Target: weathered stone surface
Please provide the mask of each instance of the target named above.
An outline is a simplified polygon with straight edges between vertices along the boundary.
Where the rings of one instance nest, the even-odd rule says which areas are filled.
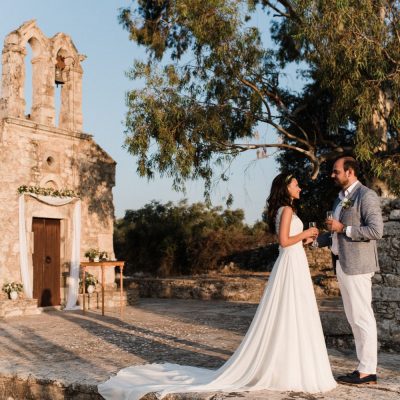
[[[393,221],[389,221],[384,224],[384,236],[400,236],[400,224],[397,222]]]
[[[389,216],[389,220],[396,221],[400,220],[400,211],[399,209],[395,209],[391,211]]]
[[[385,277],[385,285],[391,287],[395,287],[400,288],[400,276],[398,275],[390,274],[386,274]]]
[[[97,288],[97,290],[91,294],[85,294],[85,308],[91,310],[100,310],[102,307],[102,299],[101,288]],[[104,306],[107,308],[115,308],[120,307],[121,301],[121,296],[119,290],[105,290],[104,299]],[[128,295],[127,291],[123,291],[122,300],[122,305],[126,306],[127,304],[134,305],[138,298],[138,292],[134,290],[130,290]],[[83,295],[81,292],[78,297],[78,305],[83,309]]]
[[[106,251],[110,257],[114,256],[112,239],[114,214],[112,188],[115,184],[115,163],[108,154],[97,145],[91,135],[82,132],[82,118],[81,89],[83,56],[79,54],[70,37],[62,33],[57,34],[51,38],[46,37],[33,20],[25,23],[7,36],[2,54],[2,74],[0,102],[0,179],[2,183],[0,190],[2,237],[0,244],[0,287],[4,282],[21,281],[18,221],[19,217],[19,196],[16,190],[23,185],[59,189],[69,189],[79,193],[81,201],[81,257],[83,260],[85,251],[92,247]],[[60,223],[60,287],[62,304],[65,300],[71,259],[74,203],[56,207],[45,204],[24,194],[25,218],[25,229],[27,234],[28,264],[30,275],[33,270],[32,262],[33,246],[32,222],[34,217],[58,219]],[[58,126],[55,126],[54,88],[55,63],[59,55],[65,60],[64,73],[65,82],[61,90],[61,106]],[[24,95],[26,46],[32,46],[32,110],[25,116],[25,100]],[[112,286],[115,278],[114,270],[109,268],[106,272],[105,279],[107,285]],[[99,269],[89,269],[90,273],[99,276]]]
[[[38,308],[36,299],[19,299],[17,300],[0,300],[0,318],[8,318],[16,316],[21,316],[36,315],[41,313],[41,309]]]
[[[384,216],[390,221],[384,222],[384,238],[378,242],[378,251],[380,267],[380,273],[375,275],[373,290],[373,305],[376,316],[379,335],[382,342],[389,343],[392,349],[400,350],[400,337],[398,333],[400,329],[400,313],[398,312],[400,305],[400,221],[400,199],[391,200],[387,199],[382,201],[382,209]]]
[[[390,287],[384,287],[374,286],[373,289],[373,298],[377,300],[392,301],[400,301],[400,288]]]
[[[101,399],[97,392],[97,384],[104,381],[120,369],[130,365],[165,361],[217,369],[236,349],[248,328],[257,306],[250,304],[216,301],[142,299],[135,307],[127,307],[124,321],[119,320],[119,313],[108,309],[104,318],[97,312],[90,312],[83,316],[80,311],[68,312],[51,312],[32,317],[16,318],[0,323],[0,398],[22,400]],[[190,399],[285,400],[294,399],[323,400],[398,400],[400,393],[400,376],[398,372],[400,357],[398,353],[384,353],[380,350],[378,371],[379,381],[377,386],[353,387],[340,385],[329,393],[313,395],[301,393],[264,391],[243,393],[225,393],[177,394],[169,396],[169,400]],[[329,328],[331,334],[336,336],[336,343],[346,343],[345,325],[340,322],[341,330],[334,331],[338,318],[329,319],[332,326],[326,327],[329,313],[343,313],[338,302],[329,299],[320,301],[320,308],[325,334]],[[330,348],[329,355],[334,377],[354,370],[357,364],[354,352]],[[154,400],[154,396],[149,395],[143,399]]]
[[[395,199],[391,201],[391,207],[394,209],[400,209],[400,197],[399,199]]]
[[[259,302],[264,290],[269,277],[270,272],[248,272],[242,271],[235,274],[222,274],[218,275],[214,274],[188,277],[162,278],[125,278],[125,284],[127,288],[135,287],[139,292],[139,297],[189,299],[241,301],[250,302]],[[312,270],[312,275],[315,292],[318,297],[336,296],[340,293],[336,277],[323,274],[317,270]]]

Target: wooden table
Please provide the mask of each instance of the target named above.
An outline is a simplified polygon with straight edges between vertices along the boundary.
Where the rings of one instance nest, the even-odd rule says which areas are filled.
[[[104,261],[96,262],[90,261],[88,262],[82,262],[80,263],[83,273],[82,283],[83,291],[83,313],[85,313],[85,301],[86,287],[85,283],[86,269],[88,267],[101,267],[101,281],[102,303],[102,314],[104,317],[104,292],[105,286],[104,288],[105,276],[105,268],[109,267],[113,267],[117,266],[120,267],[120,309],[121,319],[123,316],[123,270],[125,263],[124,261]]]

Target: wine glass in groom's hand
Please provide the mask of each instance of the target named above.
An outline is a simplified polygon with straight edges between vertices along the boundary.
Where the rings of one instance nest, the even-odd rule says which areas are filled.
[[[326,216],[327,220],[333,220],[333,214],[334,214],[332,210],[326,212]],[[329,232],[331,232],[330,235],[331,238],[332,236],[332,230]]]
[[[316,248],[318,247],[318,243],[316,239],[316,235],[313,239],[313,242],[311,244],[312,248]],[[309,228],[314,228],[312,227],[316,228],[317,225],[316,222],[309,222]]]

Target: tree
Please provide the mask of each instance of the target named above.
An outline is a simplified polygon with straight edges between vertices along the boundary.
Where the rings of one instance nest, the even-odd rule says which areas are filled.
[[[244,215],[243,210],[224,210],[220,207],[211,208],[201,203],[189,205],[185,202],[180,202],[177,206],[170,202],[165,204],[154,201],[137,210],[127,210],[124,218],[117,220],[115,228],[114,243],[115,252],[118,257],[127,261],[127,273],[142,272],[158,276],[185,275],[209,271],[217,269],[222,259],[236,251],[247,250],[264,245],[267,241],[271,241],[271,235],[266,234],[264,224],[260,222],[253,227],[249,227],[243,223]]]
[[[147,60],[136,63],[128,75],[133,79],[145,79],[145,88],[131,91],[127,94],[126,145],[129,152],[138,157],[138,171],[143,176],[152,177],[156,171],[174,178],[174,188],[181,189],[187,179],[204,178],[207,193],[217,165],[224,165],[244,151],[258,149],[260,155],[266,155],[270,146],[282,150],[281,162],[285,161],[285,155],[297,154],[313,180],[317,179],[322,166],[341,155],[355,155],[363,164],[368,178],[378,178],[388,186],[379,190],[400,194],[400,129],[399,106],[400,84],[400,26],[399,1],[385,0],[366,0],[362,2],[349,0],[300,0],[295,2],[284,0],[269,1],[265,0],[139,0],[133,7],[120,10],[120,23],[130,32],[130,38],[147,49]],[[288,63],[297,63],[308,83],[300,93],[292,92],[280,82]],[[280,139],[276,141],[257,142],[257,131],[261,124],[274,128]],[[265,45],[261,28],[253,23],[255,13],[264,15],[264,27],[269,25],[275,45]]]
[[[274,36],[280,43],[280,58],[283,63],[294,60],[307,62],[310,80],[318,84],[325,94],[329,93],[329,104],[325,109],[329,112],[324,119],[326,123],[325,131],[334,133],[328,146],[332,148],[343,146],[350,138],[354,143],[354,150],[350,153],[356,156],[363,164],[365,176],[380,194],[387,195],[390,191],[400,194],[400,153],[399,93],[400,85],[400,26],[399,1],[318,1],[297,1],[296,14],[302,16],[301,24],[292,18],[285,18],[281,24],[274,26]],[[308,86],[304,92],[308,98],[310,93],[319,96],[321,91],[314,87],[312,91]],[[283,42],[289,38],[290,44]],[[315,112],[320,115],[320,109]],[[266,6],[270,2],[263,2]]]

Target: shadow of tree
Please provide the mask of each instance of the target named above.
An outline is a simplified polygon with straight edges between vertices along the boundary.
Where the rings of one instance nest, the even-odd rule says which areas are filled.
[[[84,151],[81,151],[75,161],[75,166],[78,170],[80,181],[78,188],[81,198],[87,200],[89,213],[94,213],[98,215],[99,220],[108,225],[110,218],[112,223],[114,216],[114,210],[112,188],[115,184],[115,176],[116,162],[98,145],[90,138],[88,142],[84,147]]]
[[[70,322],[75,323],[88,331],[91,335],[95,335],[125,351],[137,356],[149,363],[164,362],[177,362],[181,364],[197,366],[205,366],[209,368],[218,368],[232,352],[186,339],[181,339],[178,337],[167,333],[149,329],[138,326],[107,315],[103,316],[93,313],[86,313],[85,317],[79,312],[67,312],[61,316]]]
[[[65,370],[68,363],[73,366],[75,374],[77,372],[86,380],[98,381],[98,374],[108,375],[108,371],[104,370],[98,363],[94,363],[90,359],[81,357],[54,342],[48,340],[26,324],[19,325],[18,329],[9,327],[3,323],[0,330],[0,341],[2,350],[7,354],[7,376],[1,376],[0,398],[53,400],[57,398],[72,399],[77,397],[76,382],[67,379]],[[79,386],[79,392],[85,393],[85,399],[103,399],[98,393],[96,384]],[[24,378],[29,372],[29,380]]]
[[[230,331],[243,336],[247,331],[259,304],[239,302],[230,302],[222,300],[205,300],[201,301],[192,299],[173,299],[145,298],[134,304],[134,307],[149,311],[156,314],[172,317],[182,322],[190,324],[194,326],[201,326],[205,325],[216,329],[220,329]]]

